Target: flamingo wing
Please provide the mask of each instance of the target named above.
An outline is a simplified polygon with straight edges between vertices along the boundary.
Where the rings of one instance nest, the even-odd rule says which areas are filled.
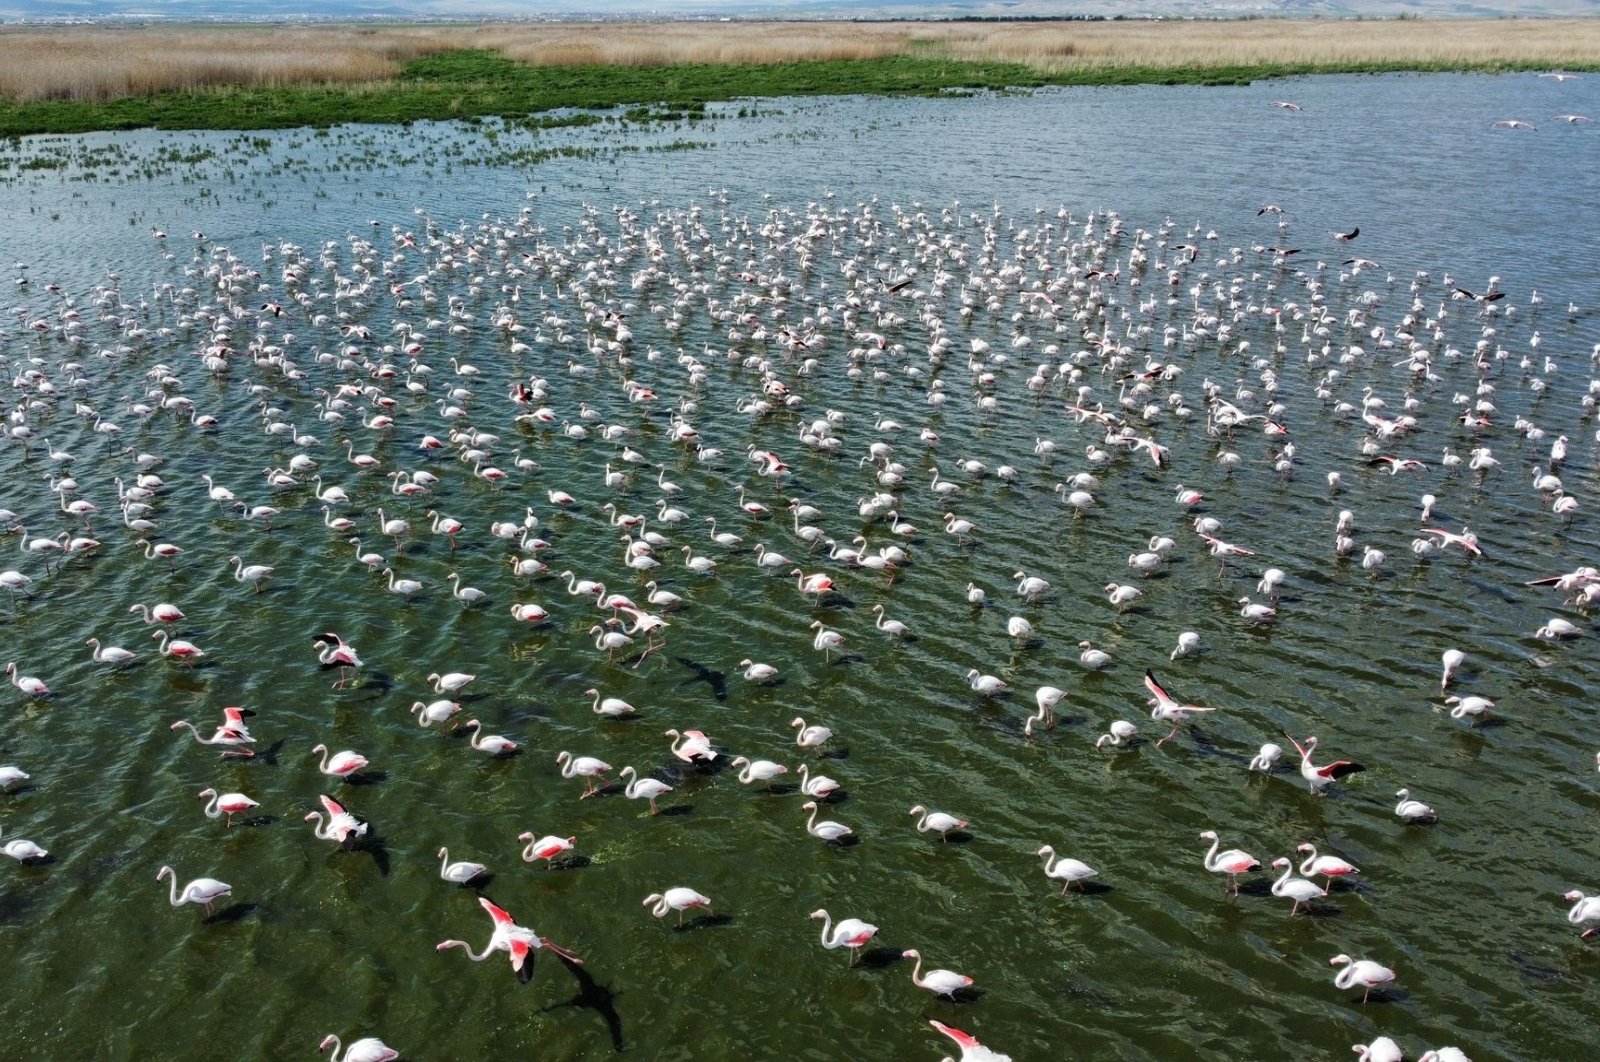
[[[480,895],[479,901],[484,910],[488,913],[498,927],[509,927],[515,925],[514,918],[506,911]]]
[[[964,1053],[979,1046],[979,1041],[973,1036],[963,1031],[944,1024],[936,1020],[930,1020],[930,1024],[933,1028],[951,1039],[961,1048]]]
[[[1165,707],[1177,706],[1178,702],[1165,691],[1156,680],[1152,671],[1147,669],[1144,679],[1144,683],[1159,704]]]
[[[1358,763],[1341,760],[1326,765],[1316,769],[1316,773],[1321,777],[1332,779],[1339,779],[1347,775],[1364,771],[1365,767]]]
[[[323,806],[331,818],[348,814],[344,807],[330,796],[323,794],[319,798]]]
[[[509,944],[510,962],[519,982],[525,984],[532,980],[534,969],[534,959],[533,950],[526,940],[512,939]]]

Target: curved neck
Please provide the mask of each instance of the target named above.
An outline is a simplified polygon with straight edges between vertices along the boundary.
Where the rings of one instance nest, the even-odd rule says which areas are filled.
[[[343,1049],[341,1041],[338,1036],[330,1034],[329,1038],[332,1042],[333,1046],[333,1050],[329,1058],[329,1062],[341,1062],[340,1057]]]
[[[219,807],[220,799],[220,795],[214,792],[204,810],[204,814],[209,818],[213,818],[221,817],[222,813]]]
[[[321,748],[322,758],[320,764],[320,769],[323,773],[327,773],[330,753],[325,746]]]
[[[1292,862],[1286,862],[1282,875],[1274,882],[1271,890],[1274,895],[1283,895],[1283,889],[1294,870]]]
[[[1308,853],[1300,863],[1299,870],[1300,874],[1308,876],[1313,873],[1312,867],[1317,858],[1318,854],[1315,846],[1310,846]]]
[[[832,923],[831,916],[824,910],[822,913],[823,927],[821,933],[821,941],[824,947],[831,948],[837,946],[832,940]]]
[[[169,900],[172,907],[180,907],[185,902],[184,898],[179,896],[176,883],[176,874],[169,871]]]
[[[1214,838],[1204,860],[1205,866],[1208,871],[1214,871],[1217,869],[1215,859],[1217,853],[1220,846],[1220,838]]]
[[[1047,876],[1053,876],[1053,871],[1060,858],[1058,854],[1051,848],[1046,855],[1045,872]]]
[[[918,952],[912,975],[913,983],[920,987],[925,986],[925,982],[920,975],[920,969],[922,960],[922,956]]]

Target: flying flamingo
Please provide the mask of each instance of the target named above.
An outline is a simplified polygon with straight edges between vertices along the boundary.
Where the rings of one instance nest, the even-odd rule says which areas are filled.
[[[325,667],[337,666],[340,670],[340,679],[333,684],[333,688],[339,688],[353,681],[353,671],[363,665],[354,647],[349,645],[336,633],[331,631],[314,636],[313,643],[322,647],[318,652],[318,662]]]
[[[360,838],[367,833],[368,824],[359,820],[330,796],[320,794],[319,798],[327,814],[327,821],[323,822],[323,813],[318,811],[309,812],[305,817],[305,821],[315,821],[314,834],[319,839],[336,841],[345,851],[353,851]]]
[[[234,706],[224,707],[224,721],[218,726],[209,739],[202,738],[193,724],[185,720],[175,721],[169,729],[174,730],[188,728],[198,744],[231,746],[220,753],[221,757],[253,758],[254,750],[244,747],[255,742],[243,721],[248,710]]]
[[[1313,793],[1321,795],[1328,786],[1347,775],[1366,770],[1362,764],[1341,760],[1320,767],[1312,763],[1311,756],[1317,746],[1318,740],[1315,736],[1308,737],[1303,745],[1291,736],[1288,736],[1301,756],[1300,773],[1308,782]]]
[[[194,879],[185,885],[180,896],[177,886],[175,874],[170,866],[162,866],[158,872],[157,881],[169,878],[170,905],[177,908],[185,903],[198,903],[204,905],[209,916],[212,912],[212,906],[215,901],[231,893],[231,886],[218,880],[205,877]]]
[[[1154,706],[1151,714],[1152,720],[1173,722],[1173,728],[1167,735],[1156,742],[1158,748],[1166,741],[1175,736],[1189,713],[1214,711],[1214,708],[1183,704],[1175,700],[1159,685],[1151,671],[1146,670],[1144,683],[1153,695],[1149,703]]]
[[[327,1050],[331,1044],[333,1050],[328,1062],[390,1062],[400,1057],[399,1052],[388,1046],[380,1039],[375,1037],[366,1037],[353,1042],[343,1049],[343,1054],[341,1058],[341,1042],[338,1036],[329,1033],[320,1044],[319,1050]]]
[[[320,743],[311,750],[311,755],[322,754],[319,770],[326,775],[348,779],[352,777],[368,766],[369,762],[364,756],[349,750],[344,750],[330,756],[327,746]]]
[[[575,837],[562,838],[552,835],[536,838],[533,832],[525,832],[518,835],[518,840],[527,843],[522,852],[523,862],[533,863],[536,859],[544,859],[547,870],[555,857],[571,850],[575,845]]]
[[[250,809],[259,806],[258,802],[239,792],[220,793],[214,788],[207,788],[198,793],[198,797],[210,799],[203,812],[208,818],[227,817],[226,826],[231,828],[232,814],[247,814]]]
[[[1216,831],[1206,830],[1199,835],[1201,840],[1210,840],[1212,844],[1204,859],[1205,869],[1211,872],[1225,874],[1236,897],[1239,893],[1238,875],[1260,869],[1260,862],[1248,853],[1238,849],[1232,849],[1218,853],[1220,842]]]
[[[669,909],[678,911],[678,928],[682,928],[684,912],[691,909],[702,908],[710,915],[715,915],[709,898],[689,888],[683,887],[668,888],[664,893],[652,893],[643,900],[643,906],[651,907],[651,914],[658,918],[664,917]]]
[[[972,1035],[933,1019],[928,1023],[937,1031],[953,1040],[961,1049],[961,1062],[1011,1062],[1010,1056],[999,1053],[983,1045]]]
[[[849,957],[848,966],[853,966],[861,948],[876,935],[879,927],[854,918],[843,919],[835,927],[826,909],[819,909],[808,916],[813,920],[822,919],[821,944],[829,950],[845,947]]]
[[[527,983],[533,977],[534,951],[542,947],[575,964],[581,965],[582,959],[547,939],[539,936],[532,930],[517,924],[509,913],[483,897],[479,897],[479,903],[494,921],[494,931],[481,954],[474,954],[469,943],[459,940],[446,940],[436,945],[436,952],[455,947],[462,948],[473,962],[482,962],[496,951],[507,951],[512,967],[521,983]]]

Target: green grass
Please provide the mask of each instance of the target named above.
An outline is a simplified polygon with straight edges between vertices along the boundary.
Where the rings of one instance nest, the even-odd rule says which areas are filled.
[[[58,101],[0,104],[0,136],[143,128],[180,129],[272,129],[360,122],[382,124],[479,116],[517,116],[560,108],[605,108],[621,105],[664,104],[671,112],[738,98],[832,94],[929,95],[959,90],[1025,88],[1053,85],[1240,85],[1263,79],[1313,73],[1423,71],[1461,68],[1410,64],[1369,64],[1340,68],[1281,65],[1195,68],[1119,67],[1047,75],[1018,63],[960,61],[927,56],[905,56],[863,61],[821,61],[752,65],[529,67],[486,51],[459,51],[410,62],[393,82],[359,88],[313,86],[173,92],[101,103]],[[1489,69],[1499,72],[1514,68],[1499,64]]]

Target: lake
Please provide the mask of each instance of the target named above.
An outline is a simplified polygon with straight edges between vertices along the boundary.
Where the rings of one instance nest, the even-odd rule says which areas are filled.
[[[0,700],[0,761],[32,776],[0,796],[0,829],[50,850],[44,863],[0,867],[7,1045],[17,1058],[309,1058],[324,1035],[379,1036],[407,1057],[922,1059],[955,1052],[926,1019],[962,1028],[1016,1059],[1334,1056],[1386,1034],[1413,1056],[1452,1043],[1477,1060],[1583,1057],[1594,1043],[1596,964],[1562,894],[1600,889],[1586,818],[1597,809],[1591,616],[1536,580],[1593,563],[1599,273],[1588,216],[1600,194],[1594,125],[1551,117],[1600,112],[1600,79],[1431,75],[1309,78],[1238,88],[1097,88],[930,99],[773,100],[708,108],[708,119],[527,129],[499,122],[240,134],[147,132],[22,139],[0,168],[10,423],[34,437],[0,447],[0,503],[27,529],[0,542],[32,594],[0,603],[2,655],[53,692]],[[1361,868],[1296,915],[1256,872],[1235,899],[1202,864],[1207,829],[1266,864],[1308,842]],[[489,939],[475,891],[439,880],[438,848],[490,868],[477,891],[585,960],[576,968],[540,950],[531,983],[436,944]],[[436,672],[473,673],[458,714],[522,745],[499,760],[408,713]],[[591,629],[612,616],[556,572],[627,595],[670,626],[607,657]],[[666,782],[658,815],[612,786],[593,799],[555,763],[563,749]],[[187,718],[208,736],[228,704],[249,707],[254,760],[222,759],[170,724]],[[161,478],[144,516],[181,555],[148,559],[115,504],[141,470]],[[840,782],[819,816],[850,825],[857,843],[836,847],[806,834],[799,764]],[[173,633],[206,653],[194,667],[163,658],[132,604],[179,605]],[[160,866],[232,885],[216,914],[169,906]],[[881,927],[857,964],[819,944],[818,908]],[[1314,796],[1286,734],[1366,766]],[[1333,985],[1337,953],[1389,965],[1399,977],[1369,1000]],[[311,834],[321,792],[369,824],[354,852]],[[912,985],[908,948],[976,983],[951,1001]],[[360,651],[356,682],[337,690],[311,639],[332,630]],[[1177,698],[1208,708],[1178,729],[1149,717],[1146,668]],[[666,537],[650,572],[627,565],[620,512]],[[652,918],[643,898],[682,885],[707,895],[715,912]],[[708,770],[675,761],[665,730],[704,730],[721,754]],[[1035,853],[1046,843],[1098,873],[1064,897]],[[371,759],[360,785],[317,773],[316,743]],[[806,541],[802,525],[845,548],[904,550],[894,567],[861,567]],[[523,831],[577,839],[551,869],[518,859]],[[206,786],[260,802],[230,828],[201,814]],[[1240,615],[1267,567],[1284,572],[1272,623]],[[352,537],[423,589],[405,598],[358,560]],[[734,755],[788,765],[771,790],[737,781]],[[1412,548],[1423,527],[1472,532],[1481,551]],[[1052,731],[1023,734],[1043,685],[1065,690]],[[968,821],[944,844],[906,812],[918,803]],[[101,543],[62,562],[28,544],[64,532]],[[795,716],[834,730],[822,756],[795,747]],[[1482,726],[1449,716],[1446,694],[1493,700]],[[1396,819],[1401,787],[1439,812],[1434,826]],[[1216,518],[1214,538],[1252,551],[1220,562],[1191,525]],[[1553,471],[1578,509],[1560,516],[1533,470]],[[319,466],[275,488],[263,475],[299,453]],[[135,652],[123,670],[92,661],[88,637]],[[623,721],[592,712],[589,688],[639,708]],[[1245,766],[1264,741],[1290,750],[1270,775]],[[274,568],[258,592],[234,577],[233,558]],[[1159,536],[1174,540],[1148,577],[1129,566]],[[396,495],[394,471],[437,477],[425,495]],[[1095,746],[1116,719],[1139,724],[1133,745]],[[793,567],[837,583],[820,601],[797,588]],[[1081,516],[1063,502],[1078,474],[1095,503]],[[684,600],[668,611],[645,601],[649,579]],[[213,500],[204,475],[271,522]],[[814,649],[814,621],[842,636],[843,652]],[[968,688],[970,669],[1008,685],[998,698]],[[488,596],[470,608],[452,596],[450,574]],[[744,659],[776,667],[774,685],[745,680]],[[465,525],[453,538],[430,532],[429,509]],[[1120,437],[1069,407],[1127,418]],[[1017,594],[1017,571],[1050,583],[1036,599]],[[1082,641],[1111,655],[1098,671],[1080,663]],[[312,475],[349,498],[321,509]],[[519,577],[512,558],[536,558],[550,573]],[[1441,654],[1467,658],[1441,691]],[[1577,637],[1534,637],[1555,616]],[[1379,454],[1426,463],[1391,474]],[[1107,583],[1141,591],[1118,609]],[[1161,468],[1132,439],[1168,448]],[[1186,630],[1202,651],[1171,658]]]

